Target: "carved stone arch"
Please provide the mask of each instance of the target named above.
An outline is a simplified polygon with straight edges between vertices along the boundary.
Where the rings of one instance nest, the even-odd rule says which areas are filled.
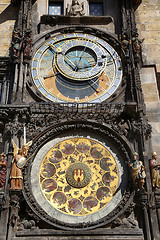
[[[84,228],[87,229],[91,229],[108,224],[122,214],[128,207],[133,200],[134,192],[133,187],[132,189],[131,179],[128,167],[128,163],[132,151],[127,141],[126,141],[107,125],[102,125],[95,122],[83,121],[70,121],[62,124],[58,124],[52,125],[46,129],[33,140],[32,146],[29,150],[29,154],[30,158],[23,170],[24,180],[24,188],[23,193],[26,200],[29,206],[34,213],[38,217],[49,224],[59,228],[67,230],[76,229],[76,230]],[[50,215],[42,207],[41,202],[37,202],[37,198],[35,192],[35,187],[33,187],[33,183],[31,175],[33,176],[33,172],[39,172],[37,165],[35,164],[37,160],[41,155],[42,151],[49,151],[50,143],[54,145],[60,142],[65,139],[69,139],[75,137],[84,137],[88,139],[91,139],[100,143],[106,145],[110,142],[110,147],[112,153],[120,157],[121,167],[123,168],[122,181],[119,186],[117,192],[120,191],[122,192],[122,196],[118,204],[114,206],[110,213],[100,217],[93,221],[91,220],[89,221],[84,218],[84,222],[78,222],[72,223]],[[121,187],[124,188],[121,191]],[[34,167],[36,170],[34,171]]]
[[[120,50],[121,46],[121,44],[116,34],[111,33],[108,31],[104,29],[93,27],[91,26],[87,27],[89,26],[73,25],[69,25],[71,26],[60,27],[56,29],[47,31],[45,33],[39,34],[41,35],[34,39],[33,42],[33,46],[35,46],[39,45],[43,41],[51,37],[51,36],[55,36],[59,33],[68,33],[77,32],[90,33],[96,36],[100,36],[107,41],[114,47],[115,47],[117,51]]]

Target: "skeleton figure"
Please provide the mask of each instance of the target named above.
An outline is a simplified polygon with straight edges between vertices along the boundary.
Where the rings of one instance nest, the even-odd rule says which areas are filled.
[[[12,142],[14,150],[14,157],[12,163],[12,167],[10,176],[11,182],[11,189],[22,189],[22,178],[23,180],[22,172],[22,168],[25,164],[26,163],[26,159],[29,147],[32,143],[32,141],[29,142],[23,145],[22,148],[18,148],[13,139],[12,138]]]
[[[85,14],[84,11],[84,2],[80,3],[78,3],[80,2],[76,0],[72,0],[72,4],[68,4],[67,7],[67,15],[72,16],[81,16]]]

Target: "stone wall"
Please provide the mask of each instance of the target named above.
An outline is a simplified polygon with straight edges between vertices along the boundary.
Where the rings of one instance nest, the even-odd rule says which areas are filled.
[[[160,16],[160,0],[143,0],[141,4],[136,11],[136,20],[138,31],[140,35],[140,38],[145,38],[145,39],[142,45],[142,54],[143,66],[141,70],[141,75],[142,87],[145,101],[147,109],[147,114],[149,121],[152,126],[152,140],[153,150],[158,152],[160,155],[160,102],[158,84],[158,77],[160,74]]]
[[[12,34],[14,28],[16,17],[18,13],[18,7],[15,5],[11,4],[11,0],[0,0],[0,57],[7,57],[9,54],[9,49],[11,44]]]

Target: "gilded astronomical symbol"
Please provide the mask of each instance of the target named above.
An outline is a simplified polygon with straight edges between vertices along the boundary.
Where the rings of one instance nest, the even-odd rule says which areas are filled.
[[[41,189],[43,195],[53,208],[68,215],[77,216],[85,216],[96,212],[105,207],[112,199],[118,187],[119,179],[119,171],[115,159],[109,150],[97,141],[86,138],[75,138],[77,137],[64,140],[55,145],[48,151],[44,157],[40,167],[39,178],[40,189]]]
[[[119,86],[122,79],[122,73],[121,60],[117,52],[104,40],[90,34],[76,33],[70,33],[58,35],[49,39],[42,44],[34,54],[32,62],[32,77],[36,88],[40,91],[43,96],[53,102],[75,102],[79,103],[90,102],[92,103],[97,102],[102,102],[112,96]]]

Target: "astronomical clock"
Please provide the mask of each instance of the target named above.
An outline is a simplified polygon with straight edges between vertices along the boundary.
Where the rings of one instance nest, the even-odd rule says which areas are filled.
[[[58,34],[41,43],[37,48],[33,56],[31,69],[34,85],[45,99],[53,102],[62,103],[100,103],[108,99],[113,95],[120,85],[122,81],[122,65],[120,56],[114,48],[107,42],[105,40],[94,35],[83,33],[83,31],[75,32],[77,33]]]
[[[112,133],[111,129],[105,130],[99,129],[95,130],[92,124],[84,130],[82,122],[78,124],[76,119],[72,124],[65,122],[60,132],[54,138],[53,129],[48,130],[48,133],[43,133],[43,139],[33,153],[34,145],[31,148],[31,156],[33,156],[25,169],[25,175],[27,178],[24,182],[24,195],[35,214],[53,226],[57,226],[63,229],[81,229],[82,227],[93,228],[109,223],[118,216],[120,205],[125,204],[129,201],[131,194],[131,187],[128,182],[128,170],[127,161],[129,161],[127,152],[130,148],[123,140]],[[96,105],[105,102],[110,102],[112,97],[122,85],[123,79],[122,59],[123,55],[119,49],[115,47],[114,41],[107,41],[108,34],[101,30],[101,37],[96,35],[96,29],[91,33],[87,33],[84,27],[81,28],[75,27],[74,31],[70,28],[66,28],[50,33],[46,40],[43,36],[35,41],[33,55],[31,62],[32,91],[39,94],[44,101],[49,101],[52,106],[67,106],[71,110],[75,104],[80,108],[84,108],[86,112],[89,103],[92,111]],[[125,150],[125,154],[119,146],[118,148],[118,141]],[[50,134],[49,139],[45,135]],[[120,47],[118,40],[115,40]],[[71,130],[66,130],[65,126]]]
[[[39,215],[52,225],[57,226],[64,229],[73,227],[78,229],[85,225],[89,228],[93,228],[98,225],[102,225],[107,222],[110,222],[110,217],[115,218],[118,214],[117,210],[119,203],[129,201],[129,198],[125,198],[126,191],[129,191],[127,167],[124,154],[114,146],[114,142],[102,136],[100,136],[93,132],[88,134],[84,131],[70,131],[70,136],[66,136],[63,132],[57,137],[45,143],[42,147],[38,148],[32,159],[32,164],[25,167],[25,175],[28,176],[24,184],[27,191],[24,193],[27,200],[34,212]],[[32,206],[32,200],[36,203]]]

